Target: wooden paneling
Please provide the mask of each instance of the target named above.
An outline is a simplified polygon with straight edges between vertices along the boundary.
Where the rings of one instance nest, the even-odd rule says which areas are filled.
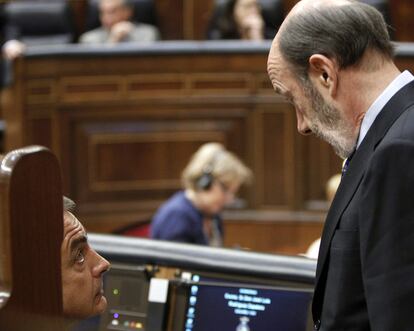
[[[255,143],[254,154],[255,166],[254,171],[256,175],[255,182],[257,190],[255,195],[257,207],[264,208],[287,208],[291,209],[295,207],[295,168],[291,166],[294,162],[295,139],[294,122],[294,113],[287,104],[276,101],[274,107],[259,107],[254,112],[254,137]]]
[[[72,118],[72,127],[70,141],[76,141],[73,154],[79,156],[76,168],[77,182],[84,185],[77,185],[74,194],[85,202],[96,200],[99,197],[110,196],[119,200],[127,198],[133,193],[134,199],[146,200],[161,199],[180,188],[180,174],[192,154],[202,144],[209,141],[218,141],[228,146],[233,150],[237,150],[239,146],[230,146],[231,136],[241,137],[244,118],[224,118],[219,120],[211,118],[197,118],[191,120],[192,112],[188,112],[185,118],[165,120],[155,114],[144,120],[139,117],[139,113],[128,121],[111,118],[106,119],[102,118],[99,123],[92,123],[86,118]]]
[[[51,147],[60,159],[65,193],[77,201],[81,218],[94,229],[114,230],[151,215],[159,205],[180,187],[180,173],[194,151],[205,141],[220,141],[242,158],[255,174],[253,185],[243,189],[240,195],[244,208],[270,210],[301,210],[307,206],[307,201],[323,200],[325,180],[337,170],[338,158],[318,140],[310,142],[297,135],[295,114],[292,108],[273,93],[265,70],[268,49],[244,52],[245,43],[240,50],[221,53],[197,51],[192,52],[146,53],[117,52],[110,56],[83,53],[83,57],[48,55],[23,57],[16,62],[15,83],[6,95],[7,150],[26,144],[37,143]],[[69,49],[76,54],[77,47]]]
[[[305,253],[312,242],[321,236],[325,214],[321,213],[297,212],[253,211],[247,210],[243,212],[235,212],[229,211],[224,214],[224,224],[225,240],[224,245],[228,247],[281,254],[288,254],[293,255]]]
[[[304,172],[304,177],[307,183],[305,192],[303,192],[305,201],[312,202],[312,200],[320,200],[325,198],[325,185],[328,179],[335,173],[340,173],[342,168],[342,160],[332,153],[332,147],[328,145],[328,144],[313,136],[307,137],[303,137],[303,151],[305,158],[310,164],[319,166],[307,167],[305,165]]]
[[[414,3],[410,0],[389,0],[389,5],[393,30],[392,29],[393,35],[395,40],[400,41],[414,41],[414,33],[413,35],[414,27],[413,17],[414,11]]]
[[[52,148],[52,141],[51,122],[50,118],[46,117],[38,117],[32,119],[28,125],[28,136],[30,141],[36,142],[36,144],[48,147],[48,148]]]

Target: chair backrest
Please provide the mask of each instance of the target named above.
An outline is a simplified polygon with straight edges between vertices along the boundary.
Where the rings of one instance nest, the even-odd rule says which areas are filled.
[[[284,9],[282,0],[258,0],[261,7],[262,16],[265,23],[265,39],[272,39],[275,35],[281,24],[284,18]],[[207,32],[207,39],[222,39],[221,33],[218,26],[219,21],[225,14],[225,10],[229,0],[215,0],[215,8],[211,17]]]
[[[133,12],[132,21],[137,22],[144,23],[152,25],[157,26],[157,18],[154,0],[127,0],[133,8]],[[99,11],[99,0],[89,0],[88,5],[87,11],[85,31],[89,31],[100,26]]]
[[[0,288],[10,295],[3,296],[3,302],[0,311],[0,330],[17,331],[24,331],[29,329],[33,331],[48,330],[62,330],[63,320],[62,291],[60,257],[60,250],[63,234],[63,216],[61,181],[59,164],[55,156],[45,148],[37,146],[33,146],[9,152],[0,162],[0,239],[1,249],[0,260],[2,273],[0,277]]]
[[[17,30],[16,37],[28,45],[43,44],[59,44],[72,42],[74,38],[74,27],[73,14],[70,8],[69,3],[65,0],[43,0],[41,1],[20,0],[8,2],[4,8],[4,12],[6,23],[6,30]]]

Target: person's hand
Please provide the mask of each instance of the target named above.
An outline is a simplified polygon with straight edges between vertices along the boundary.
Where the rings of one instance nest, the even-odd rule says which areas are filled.
[[[4,57],[9,60],[12,60],[23,54],[26,48],[25,44],[20,41],[16,40],[8,40],[2,47],[2,52]]]
[[[117,43],[122,41],[127,38],[129,34],[130,34],[134,27],[134,25],[130,22],[126,21],[122,21],[114,25],[111,29],[109,38],[110,42]]]
[[[241,23],[242,38],[244,39],[253,40],[262,40],[264,36],[263,37],[264,23],[263,18],[259,15],[251,15],[244,17]]]

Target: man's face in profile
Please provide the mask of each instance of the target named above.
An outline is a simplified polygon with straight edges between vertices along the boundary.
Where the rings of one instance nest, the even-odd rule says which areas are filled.
[[[132,14],[131,9],[123,4],[123,0],[101,0],[99,6],[100,14],[100,18],[102,26],[107,29],[111,29],[114,25],[123,21],[128,21]]]
[[[102,279],[102,274],[109,269],[109,262],[102,257],[89,246],[85,230],[82,225],[72,213],[66,211],[64,214],[64,234],[61,249],[62,284],[63,300],[63,309],[65,316],[75,318],[85,318],[100,314],[107,308],[107,301],[103,294]]]
[[[345,118],[344,114],[332,104],[326,102],[321,93],[309,79],[305,81],[298,78],[297,74],[292,71],[288,62],[284,59],[279,50],[277,37],[273,42],[268,61],[268,70],[269,76],[275,91],[294,106],[296,113],[298,131],[303,134],[308,134],[312,133],[329,143],[340,157],[345,158],[349,156],[355,146],[357,133],[351,122]]]

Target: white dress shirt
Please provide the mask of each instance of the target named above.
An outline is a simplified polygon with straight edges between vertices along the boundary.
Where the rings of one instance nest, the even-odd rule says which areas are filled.
[[[364,117],[361,125],[357,145],[357,149],[365,137],[369,129],[375,120],[378,115],[390,99],[402,88],[409,83],[414,80],[414,76],[410,72],[406,70],[396,77],[387,87],[374,102],[370,107],[366,113]]]

